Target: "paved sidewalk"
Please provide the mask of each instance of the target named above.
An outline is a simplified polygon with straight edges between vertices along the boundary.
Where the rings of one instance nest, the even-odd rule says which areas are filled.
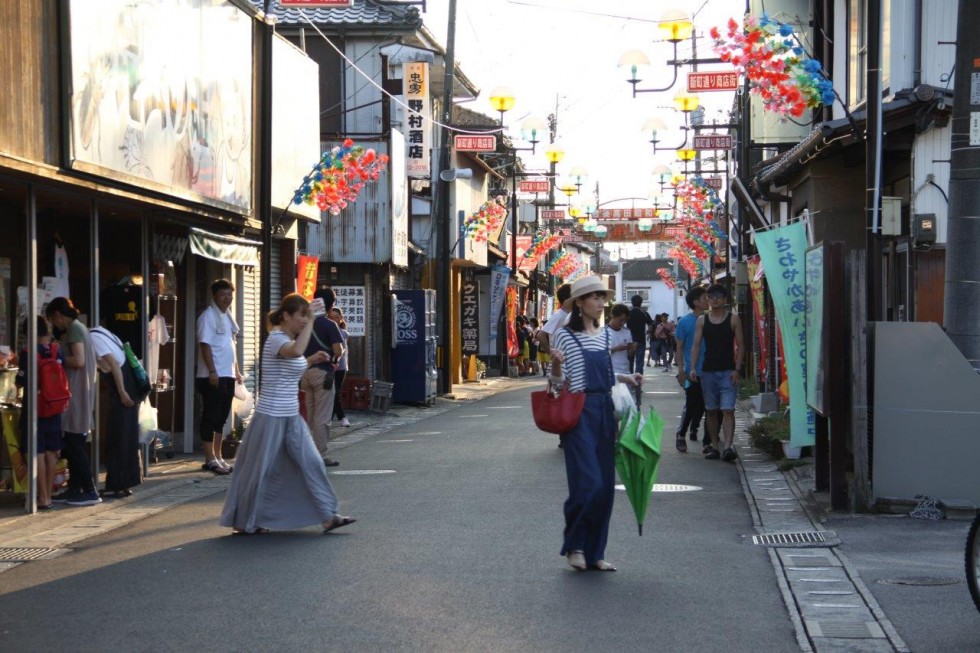
[[[177,454],[172,460],[163,459],[150,467],[150,473],[141,485],[133,489],[133,496],[121,499],[107,499],[95,506],[73,507],[59,504],[51,511],[33,515],[23,513],[22,499],[11,497],[0,509],[0,572],[28,561],[50,558],[65,552],[69,546],[87,538],[99,535],[173,507],[211,495],[225,491],[230,480],[228,476],[218,477],[201,469],[201,454]],[[455,385],[452,393],[438,398],[432,408],[394,405],[384,414],[362,411],[348,411],[352,427],[334,427],[331,451],[336,452],[372,436],[453,410],[460,406],[527,383],[532,379],[491,378],[475,383]],[[342,471],[342,463],[340,468],[331,468],[330,472]]]

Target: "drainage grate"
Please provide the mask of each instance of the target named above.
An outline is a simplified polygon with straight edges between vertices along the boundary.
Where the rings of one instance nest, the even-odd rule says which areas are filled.
[[[918,586],[940,586],[957,584],[964,581],[954,578],[933,577],[923,576],[911,576],[905,577],[878,579],[876,582],[880,584]]]
[[[344,470],[342,471],[331,471],[329,475],[366,475],[391,474],[396,473],[396,470]]]
[[[8,548],[0,547],[0,562],[26,562],[38,560],[56,556],[66,552],[66,549],[42,548],[32,547]]]
[[[846,621],[825,621],[807,620],[806,625],[812,637],[817,638],[836,638],[859,639],[884,638],[885,634],[878,623],[871,621],[850,622]]]
[[[679,484],[655,484],[652,489],[652,492],[657,493],[691,492],[700,491],[704,488],[698,486]],[[619,491],[625,491],[625,486],[621,484],[615,485],[615,489]]]
[[[801,544],[822,544],[827,542],[822,532],[789,532],[787,533],[772,533],[752,536],[753,544],[771,546],[797,546]]]

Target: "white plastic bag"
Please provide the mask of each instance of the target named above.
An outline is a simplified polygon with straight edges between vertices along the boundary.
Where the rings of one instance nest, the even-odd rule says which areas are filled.
[[[235,416],[241,420],[247,420],[251,415],[254,409],[254,398],[252,394],[243,383],[236,383],[234,398],[232,404],[232,409]]]
[[[138,417],[139,425],[139,444],[148,444],[156,437],[156,433],[158,429],[158,412],[156,408],[152,406],[148,397],[140,404]]]
[[[631,410],[635,411],[637,409],[631,386],[621,382],[616,382],[613,387],[611,393],[614,405],[614,411],[617,418],[622,416]]]

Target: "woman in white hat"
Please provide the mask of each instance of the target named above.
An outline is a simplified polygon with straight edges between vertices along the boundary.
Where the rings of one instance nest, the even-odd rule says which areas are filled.
[[[578,423],[572,431],[561,436],[568,480],[569,496],[564,505],[566,523],[562,551],[572,568],[580,572],[589,568],[614,572],[616,567],[604,559],[615,489],[615,448],[617,428],[610,391],[616,379],[635,387],[643,383],[641,374],[621,374],[614,377],[607,331],[599,326],[608,290],[597,276],[588,276],[577,280],[572,285],[570,297],[562,307],[571,314],[566,326],[556,332],[551,345],[552,383],[561,385],[567,381],[572,392],[586,392],[586,400]]]

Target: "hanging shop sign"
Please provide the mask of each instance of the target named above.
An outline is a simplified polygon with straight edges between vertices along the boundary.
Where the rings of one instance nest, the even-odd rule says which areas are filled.
[[[407,127],[405,135],[407,176],[417,178],[429,178],[430,171],[431,112],[429,98],[429,68],[426,62],[405,62],[403,66],[403,93],[409,109],[404,123]]]
[[[693,137],[693,149],[698,151],[703,150],[728,150],[733,148],[733,138],[731,135],[713,134],[700,134]]]
[[[520,192],[527,193],[544,193],[548,192],[551,183],[547,180],[521,180],[519,187]]]
[[[496,149],[496,137],[493,135],[484,136],[466,135],[454,135],[454,148],[456,151],[479,152],[494,152]]]
[[[689,93],[693,93],[719,91],[734,91],[738,89],[738,80],[739,76],[737,71],[694,72],[688,73],[687,82],[687,89]]]
[[[467,280],[462,282],[460,307],[461,314],[460,318],[461,330],[461,353],[465,355],[479,354],[479,285],[475,280]]]
[[[336,296],[335,306],[343,312],[347,326],[348,336],[364,336],[366,332],[366,299],[364,286],[332,286]]]
[[[562,220],[566,219],[565,210],[542,210],[540,215],[542,220]]]
[[[297,272],[296,291],[309,301],[313,300],[316,287],[318,266],[318,257],[313,256],[299,255],[297,258]]]
[[[724,180],[719,177],[710,177],[708,178],[704,178],[703,180],[706,186],[715,190],[718,191],[722,190]]]

